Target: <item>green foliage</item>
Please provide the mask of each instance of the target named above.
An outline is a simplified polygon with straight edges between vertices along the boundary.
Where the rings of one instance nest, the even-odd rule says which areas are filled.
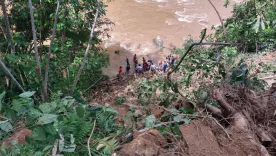
[[[276,35],[275,26],[276,11],[274,5],[275,7],[275,1],[271,0],[266,1],[264,0],[257,1],[253,0],[248,0],[241,3],[234,5],[233,16],[227,19],[225,25],[227,37],[228,42],[236,43],[241,43],[239,49],[245,52],[252,52],[257,50],[255,49],[261,49],[262,45],[271,40],[274,40]],[[221,26],[215,28],[216,32],[213,36],[215,40],[220,41],[224,41],[223,31]]]
[[[77,73],[87,45],[89,37],[91,24],[94,20],[95,8],[97,8],[97,1],[77,1],[67,0],[61,2],[58,17],[57,29],[53,44],[50,64],[49,79],[48,86],[52,92],[62,91],[64,93],[68,93],[71,88],[72,83]],[[23,85],[25,90],[39,91],[41,89],[39,83],[36,70],[36,64],[33,53],[33,40],[30,19],[29,7],[27,1],[15,1],[10,3],[10,12],[9,17],[10,23],[13,27],[13,35],[12,37],[15,43],[16,54],[11,54],[9,42],[3,37],[4,34],[0,33],[0,51],[3,51],[2,56],[7,66],[13,69],[12,73],[16,78]],[[45,67],[49,45],[49,39],[51,38],[55,15],[56,5],[56,1],[33,1],[35,24],[37,32],[38,49],[41,60],[42,77],[44,77]],[[101,48],[94,46],[102,42],[98,37],[107,35],[108,28],[106,29],[99,29],[94,33],[94,37],[92,43],[91,52],[86,63],[86,67],[77,86],[77,90],[81,91],[92,84],[102,76],[102,68],[108,66],[108,57]],[[113,23],[107,19],[100,18],[105,15],[105,5],[101,4],[100,15],[96,27],[99,28],[103,26],[111,26]],[[0,23],[4,23],[4,20],[1,15]]]
[[[126,101],[126,98],[121,96],[116,96],[114,100],[115,102],[113,103],[117,106],[121,105],[122,104]]]
[[[156,119],[154,115],[149,115],[151,116],[146,117],[143,123],[144,123],[146,129],[147,128],[151,128],[155,125]]]
[[[174,92],[172,92],[170,88],[171,84],[164,78],[157,78],[155,79],[141,79],[139,86],[137,89],[137,92],[139,103],[143,105],[147,105],[151,102],[155,102],[158,98],[160,98],[160,102],[159,104],[163,106],[169,106],[171,101],[172,101],[176,100],[177,96]],[[156,91],[159,87],[161,93],[159,96],[161,97],[156,97]]]
[[[117,140],[114,138],[110,137],[106,137],[102,139],[101,138],[98,142],[98,145],[96,149],[99,151],[100,150],[104,153],[102,154],[108,155],[112,154],[112,153],[116,148],[117,150],[118,145]]]
[[[8,137],[19,120],[25,123],[26,127],[33,131],[33,136],[26,138],[27,144],[23,145],[13,144],[11,151],[3,147],[1,151],[2,155],[44,155],[52,150],[56,140],[58,140],[58,149],[60,154],[69,155],[88,155],[86,144],[87,139],[93,127],[92,121],[96,120],[94,135],[91,151],[97,151],[98,154],[103,155],[109,155],[116,149],[118,144],[116,139],[113,137],[112,133],[117,133],[118,127],[114,122],[118,113],[118,112],[110,108],[103,107],[91,108],[87,108],[87,105],[79,103],[75,104],[76,99],[69,97],[57,98],[48,103],[44,103],[38,106],[33,105],[33,101],[31,92],[26,92],[16,97],[10,103],[2,102],[3,108],[0,113],[5,115],[6,120],[0,122],[0,138],[4,139]],[[95,149],[101,145],[101,148]],[[61,95],[59,93],[55,95]]]

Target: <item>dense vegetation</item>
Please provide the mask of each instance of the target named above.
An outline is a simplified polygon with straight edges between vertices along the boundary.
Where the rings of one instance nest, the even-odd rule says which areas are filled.
[[[102,49],[97,46],[101,43],[100,37],[107,36],[108,28],[114,23],[102,17],[105,15],[105,4],[99,1],[93,0],[86,1],[76,0],[53,1],[49,0],[40,1],[36,0],[22,1],[13,1],[7,5],[2,1],[2,13],[0,17],[0,59],[1,63],[0,74],[0,137],[2,141],[24,128],[30,129],[34,134],[26,139],[27,143],[23,146],[13,142],[11,148],[1,147],[1,155],[51,155],[52,151],[56,152],[52,155],[110,155],[119,145],[117,138],[132,131],[115,123],[118,113],[117,111],[108,107],[100,106],[89,107],[85,92],[98,81],[103,79],[102,68],[108,66],[108,58]],[[136,92],[140,105],[147,106],[151,103],[157,103],[161,106],[166,107],[183,95],[195,106],[199,103],[217,105],[214,101],[207,98],[207,92],[205,86],[218,83],[238,83],[242,84],[247,75],[242,75],[236,67],[245,62],[246,55],[240,55],[241,52],[249,52],[263,50],[267,48],[273,48],[276,37],[276,5],[274,0],[264,1],[247,0],[243,3],[234,7],[234,13],[232,17],[227,19],[223,27],[219,26],[214,34],[207,37],[203,41],[218,42],[241,43],[236,46],[216,46],[204,47],[198,46],[194,48],[176,71],[180,76],[169,81],[165,78],[151,79],[141,79]],[[183,107],[178,110],[171,108],[170,113],[163,116],[162,121],[183,121],[187,124],[194,118],[184,117],[179,113],[190,114],[198,112]],[[248,88],[264,90],[267,85],[264,81],[255,78],[249,79]],[[188,92],[189,86],[201,76],[201,89],[193,94]],[[143,122],[146,128],[152,127],[158,122],[153,115],[148,115]],[[183,55],[191,44],[198,41],[187,40],[183,48],[178,49],[173,52]],[[170,131],[175,134],[180,134],[176,125],[169,128],[159,128],[161,132]],[[115,105],[120,105],[126,101],[126,97],[117,96],[115,100]],[[134,108],[130,108],[130,118],[137,120],[138,116],[134,114]],[[234,80],[229,75],[232,71],[237,72]],[[158,88],[162,95],[155,95]],[[257,66],[252,62],[251,67]],[[16,80],[12,80],[11,74]]]

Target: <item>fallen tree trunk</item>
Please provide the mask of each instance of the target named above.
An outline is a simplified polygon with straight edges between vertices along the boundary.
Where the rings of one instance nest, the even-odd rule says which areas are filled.
[[[218,108],[212,105],[208,104],[206,105],[206,109],[216,116],[222,117],[222,111]]]
[[[244,146],[251,147],[255,147],[257,151],[255,152],[259,153],[258,155],[264,156],[268,156],[270,155],[267,150],[264,146],[271,144],[272,141],[268,134],[264,131],[260,129],[257,125],[250,125],[253,124],[249,122],[247,118],[249,115],[242,113],[242,111],[236,111],[227,101],[223,95],[222,91],[218,89],[214,89],[213,92],[213,97],[223,109],[222,111],[230,112],[230,113],[227,118],[232,118],[231,123],[229,127],[227,127],[227,130],[237,134],[243,134],[239,137],[243,137],[241,138],[237,138],[236,141],[234,137],[234,141],[238,142],[241,140],[245,141],[246,139],[247,144],[243,143]],[[252,155],[252,153],[251,154],[249,150],[247,154]],[[270,88],[269,91],[273,90],[274,89]],[[257,130],[256,131],[256,132],[252,130],[253,129]],[[255,154],[255,155],[257,154],[253,152]]]

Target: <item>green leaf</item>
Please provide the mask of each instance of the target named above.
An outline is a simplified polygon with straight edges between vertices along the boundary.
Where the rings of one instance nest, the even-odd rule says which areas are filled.
[[[46,145],[48,146],[44,147],[43,152],[45,152],[53,148],[53,146],[51,145]]]
[[[254,24],[253,29],[254,29],[256,33],[258,33],[260,25],[260,17],[258,17],[256,23]]]
[[[9,123],[7,119],[6,121],[0,121],[0,129],[6,132],[8,132],[12,130],[13,128],[10,122]]]
[[[1,94],[0,95],[0,112],[2,108],[2,101],[6,93],[5,91]]]
[[[43,116],[38,119],[37,123],[38,125],[42,125],[50,123],[56,121],[58,117],[58,115],[52,114],[44,114]]]
[[[144,120],[145,128],[152,128],[154,125],[156,121],[156,119],[154,115],[151,115],[149,116]]]
[[[173,119],[175,122],[179,122],[183,120],[184,116],[178,115],[176,116],[174,116]]]
[[[46,134],[44,128],[45,127],[40,126],[42,127],[37,127],[33,129],[33,133],[32,137],[35,139],[33,140],[44,141],[46,140]]]
[[[29,98],[34,95],[35,91],[31,91],[33,92],[25,92],[19,95],[19,97],[24,98]]]
[[[262,30],[265,30],[265,25],[263,20],[261,20],[261,26]]]
[[[168,110],[173,114],[174,115],[175,115],[179,114],[179,110],[175,109],[176,108],[172,108]]]
[[[82,106],[78,106],[77,108],[76,106],[76,111],[77,115],[81,118],[83,118],[85,114],[85,110]]]
[[[191,120],[192,119],[185,118],[184,121],[185,124],[189,124]]]
[[[111,108],[106,108],[106,110],[105,111],[115,115],[118,115],[120,113],[118,111]]]
[[[103,150],[103,153],[109,155],[117,148],[118,144],[116,139],[110,137],[106,137],[100,140],[99,141],[98,146],[96,148],[97,151],[102,150]]]
[[[11,104],[12,105],[11,109],[15,110],[17,113],[22,114],[26,113],[28,110],[29,109],[32,107],[33,107],[34,102],[33,99],[29,98],[22,98],[18,99],[14,99]]]
[[[57,105],[56,102],[52,102],[50,103],[46,103],[39,105],[39,109],[44,113],[49,113],[55,109],[56,109]]]
[[[42,114],[40,111],[34,108],[30,108],[29,113],[28,114],[33,117],[40,117]]]
[[[69,107],[72,106],[73,102],[74,104],[75,99],[72,97],[69,96],[65,97],[62,99],[61,100],[59,104],[58,104],[60,107],[65,106]]]

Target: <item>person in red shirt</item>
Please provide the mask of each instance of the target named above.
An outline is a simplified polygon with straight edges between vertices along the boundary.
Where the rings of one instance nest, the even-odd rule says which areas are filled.
[[[143,56],[143,64],[146,63],[146,60]]]
[[[121,76],[122,72],[122,66],[120,66],[119,69],[119,73]]]
[[[136,53],[133,58],[133,60],[135,68],[136,68],[136,67],[138,63]]]

